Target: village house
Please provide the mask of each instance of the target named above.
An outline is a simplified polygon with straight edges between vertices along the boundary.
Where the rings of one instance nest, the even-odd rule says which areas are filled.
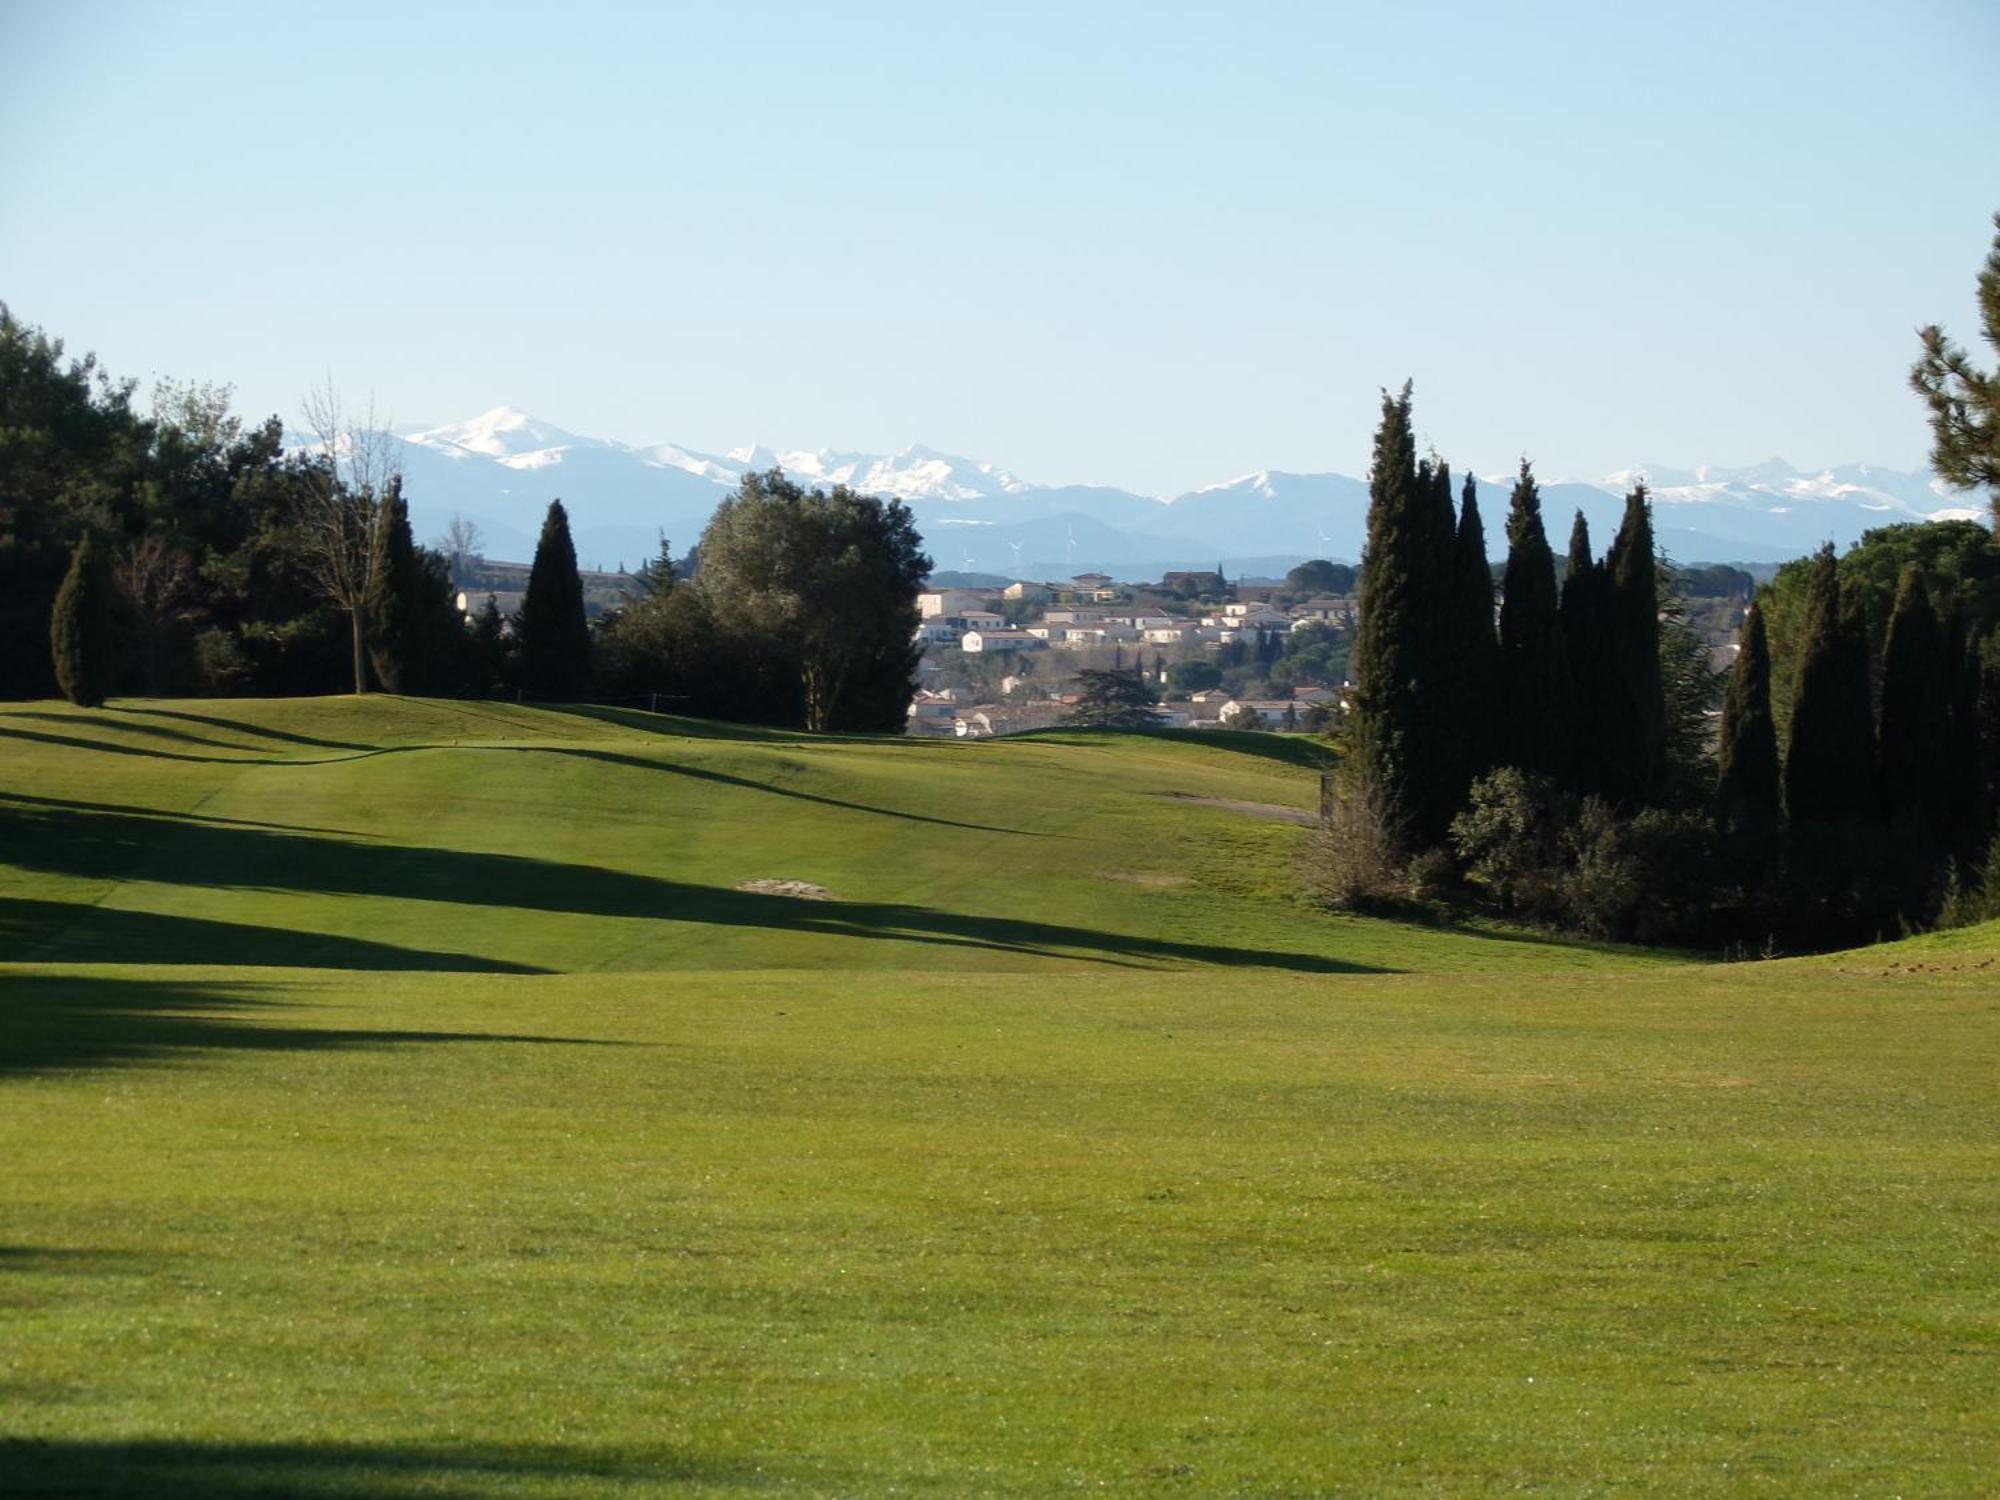
[[[1289,631],[1292,622],[1290,616],[1265,604],[1236,602],[1224,606],[1220,617],[1215,620],[1216,624],[1244,629]]]
[[[1068,650],[1083,650],[1098,646],[1137,643],[1141,634],[1128,626],[1097,624],[1057,627],[1063,632],[1060,640],[1052,639],[1051,643]]]
[[[1048,643],[1024,631],[999,629],[969,630],[960,639],[961,651],[970,654],[976,654],[1040,649]]]
[[[996,596],[992,589],[946,589],[919,593],[918,602],[920,617],[925,618],[961,616],[967,609],[975,609],[993,602]]]
[[[1295,630],[1306,624],[1320,623],[1339,626],[1352,623],[1355,615],[1355,602],[1352,598],[1316,597],[1290,609],[1291,628]]]
[[[1284,583],[1280,581],[1249,582],[1239,579],[1232,590],[1239,600],[1258,602],[1271,602],[1277,595],[1287,592]]]
[[[953,731],[957,738],[985,738],[994,736],[995,730],[990,709],[981,707],[964,710],[954,720]]]
[[[954,726],[959,711],[957,706],[947,698],[920,695],[909,707],[907,733],[914,735],[950,736],[956,733]]]
[[[1295,700],[1232,700],[1222,705],[1218,716],[1222,724],[1236,728],[1274,730],[1298,726],[1307,705]]]

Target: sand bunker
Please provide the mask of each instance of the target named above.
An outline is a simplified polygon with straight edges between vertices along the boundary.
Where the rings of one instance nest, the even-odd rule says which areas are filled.
[[[809,900],[824,901],[834,899],[826,888],[817,884],[798,880],[765,878],[746,881],[738,884],[733,888],[739,891]]]

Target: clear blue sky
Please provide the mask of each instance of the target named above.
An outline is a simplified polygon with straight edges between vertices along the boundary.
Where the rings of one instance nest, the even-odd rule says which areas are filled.
[[[1503,470],[1526,450],[1549,476],[1646,463],[1922,463],[1926,431],[1903,381],[1918,323],[1937,319],[1974,341],[1973,283],[2000,201],[2000,11],[1994,0],[1626,5],[1264,4],[757,5],[105,4],[0,2],[0,299],[123,374],[229,380],[250,412],[296,416],[300,392],[324,372],[405,422],[454,420],[506,402],[583,433],[720,448],[748,441],[883,450],[919,440],[1049,481],[1087,480],[1165,494],[1259,468],[1363,470],[1378,386],[1414,376],[1421,431],[1457,465]]]

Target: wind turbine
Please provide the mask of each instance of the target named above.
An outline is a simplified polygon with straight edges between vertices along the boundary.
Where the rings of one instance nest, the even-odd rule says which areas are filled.
[[[1014,572],[1018,576],[1021,570],[1021,557],[1024,541],[1014,540],[1007,543],[1013,554]]]
[[[1065,554],[1065,566],[1073,568],[1074,560],[1075,542],[1073,524],[1067,527],[1067,536]]]

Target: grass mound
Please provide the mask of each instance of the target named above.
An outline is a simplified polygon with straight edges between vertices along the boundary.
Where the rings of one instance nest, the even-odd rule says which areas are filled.
[[[214,959],[349,968],[488,969],[494,972],[802,967],[1040,970],[1086,967],[1244,967],[1315,973],[1649,962],[1645,955],[1332,917],[1296,899],[1297,829],[1244,813],[1269,808],[1308,818],[1318,796],[1313,772],[1235,749],[1236,741],[1143,735],[963,744],[876,738],[817,739],[630,712],[375,698],[123,705],[89,713],[56,706],[0,707],[0,846],[15,852],[0,876],[0,930],[17,958],[184,963]],[[807,902],[762,894],[790,883],[824,888],[839,899]]]
[[[178,1497],[655,1494],[1317,1494],[1978,1495],[1990,1488],[2000,1197],[1991,1130],[2000,1091],[2000,923],[1822,959],[1706,966],[1531,938],[1328,917],[1291,898],[1299,827],[1242,810],[1313,806],[1314,769],[1199,737],[1066,735],[973,744],[805,737],[628,713],[374,699],[0,708],[1,983],[0,1492]]]

